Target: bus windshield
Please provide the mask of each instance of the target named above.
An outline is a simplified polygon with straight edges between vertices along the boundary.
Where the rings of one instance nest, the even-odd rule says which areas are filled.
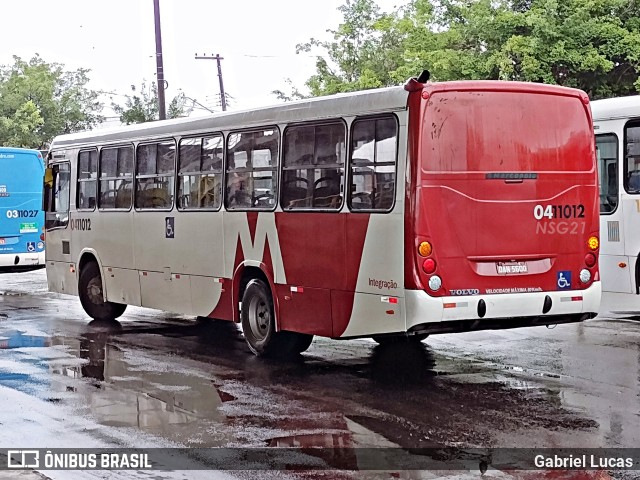
[[[427,126],[423,142],[428,142],[423,168],[430,171],[449,172],[481,171],[498,172],[587,171],[593,167],[593,159],[589,149],[591,142],[584,137],[589,135],[588,120],[583,103],[576,97],[519,92],[515,93],[503,92],[456,91],[435,93],[427,105]]]

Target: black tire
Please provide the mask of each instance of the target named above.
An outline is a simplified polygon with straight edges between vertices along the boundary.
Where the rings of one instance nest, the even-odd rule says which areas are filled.
[[[375,342],[381,345],[392,344],[396,343],[409,342],[420,343],[428,337],[428,334],[415,334],[413,335],[376,335],[371,337]]]
[[[284,331],[276,332],[275,319],[272,296],[269,288],[262,280],[254,279],[248,283],[242,299],[241,320],[243,333],[250,350],[257,356],[272,356],[285,357],[297,355],[309,348],[313,339],[313,335]]]
[[[248,283],[243,295],[241,307],[241,321],[243,333],[250,350],[256,355],[260,356],[264,355],[268,355],[274,352],[275,346],[276,328],[272,297],[269,289],[264,282],[258,279],[253,279]]]
[[[278,354],[283,357],[294,356],[299,354],[307,350],[313,341],[313,335],[287,331],[280,331],[277,338],[278,348]]]
[[[81,303],[86,313],[95,320],[113,320],[121,316],[128,305],[105,301],[100,270],[98,266],[95,262],[90,262],[81,270],[78,286],[78,291]]]
[[[294,353],[300,354],[308,349],[313,341],[313,335],[307,334],[295,333],[296,337]]]

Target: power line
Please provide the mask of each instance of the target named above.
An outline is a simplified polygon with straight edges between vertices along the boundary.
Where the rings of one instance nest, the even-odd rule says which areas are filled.
[[[211,113],[215,113],[215,111],[207,107],[193,98],[183,94],[185,99],[191,101],[193,104],[192,108],[196,108],[200,109],[205,110]]]
[[[246,54],[240,54],[239,56],[254,58],[284,58],[301,57],[316,58],[321,55],[296,54],[295,54],[294,52],[294,54],[284,55],[268,55]]]

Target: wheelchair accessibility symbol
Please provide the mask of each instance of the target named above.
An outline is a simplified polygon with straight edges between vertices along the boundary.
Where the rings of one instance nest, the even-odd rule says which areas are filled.
[[[559,290],[563,290],[570,289],[571,287],[571,271],[559,271],[557,274],[557,285]]]
[[[36,242],[27,242],[27,252],[35,252],[36,250]]]

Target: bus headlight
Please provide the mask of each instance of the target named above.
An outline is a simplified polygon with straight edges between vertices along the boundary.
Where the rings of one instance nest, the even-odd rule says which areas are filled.
[[[586,284],[587,283],[591,280],[591,272],[587,269],[582,269],[580,272],[579,277],[581,282]]]
[[[442,285],[442,282],[440,277],[436,275],[435,275],[431,277],[430,276],[428,283],[429,288],[434,291],[436,291],[440,289]]]

